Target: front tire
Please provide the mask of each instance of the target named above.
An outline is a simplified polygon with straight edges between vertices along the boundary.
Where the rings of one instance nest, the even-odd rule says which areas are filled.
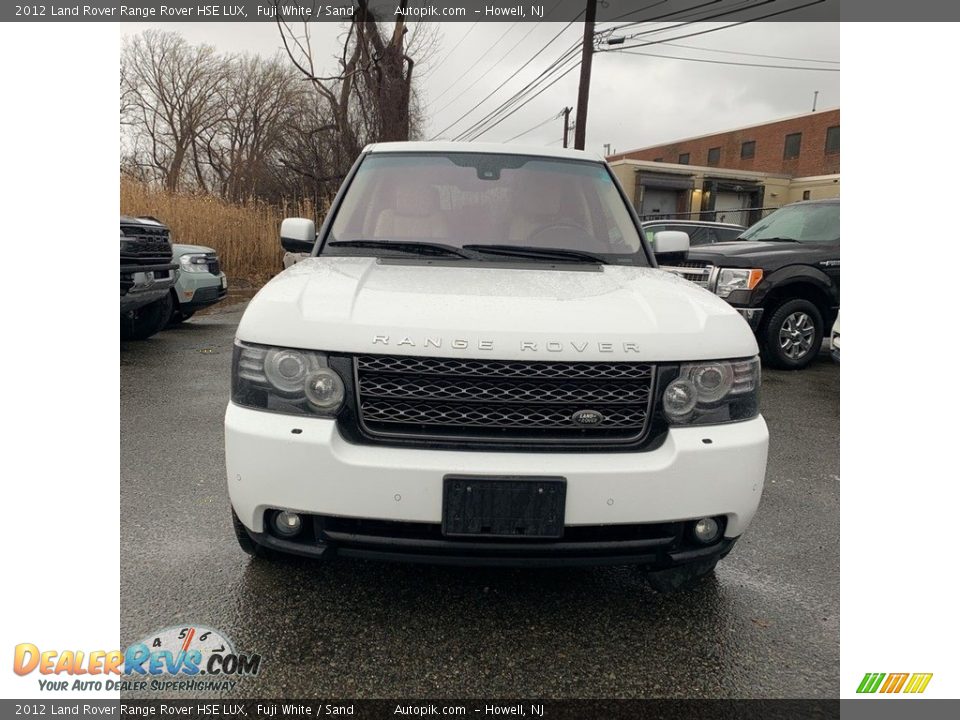
[[[775,308],[765,322],[761,336],[764,355],[769,365],[776,368],[791,370],[800,370],[811,364],[818,355],[823,339],[823,320],[819,310],[812,302],[804,299],[792,299],[784,302]]]
[[[164,329],[169,321],[173,308],[173,302],[170,294],[131,313],[121,315],[120,322],[120,334],[121,340],[144,340]]]

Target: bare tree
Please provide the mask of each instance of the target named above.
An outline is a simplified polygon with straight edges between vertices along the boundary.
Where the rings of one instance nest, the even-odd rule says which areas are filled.
[[[288,56],[296,69],[304,76],[327,105],[329,125],[316,128],[316,132],[327,132],[334,143],[335,165],[343,175],[365,143],[408,139],[417,135],[419,130],[413,123],[420,118],[415,105],[413,85],[416,54],[426,55],[437,46],[428,34],[412,33],[402,13],[397,13],[392,23],[381,23],[367,0],[355,0],[355,10],[343,41],[342,53],[337,60],[338,72],[325,76],[318,69],[312,48],[309,23],[304,23],[298,32],[283,16],[278,4],[277,23]],[[401,0],[396,6],[405,10],[409,0]]]
[[[192,46],[176,33],[149,30],[126,41],[122,51],[121,101],[124,121],[135,129],[135,163],[156,172],[168,190],[177,190],[184,176],[189,154],[196,146],[196,139],[222,121],[224,110],[223,86],[226,67],[223,59],[208,45]],[[201,174],[195,178],[202,187],[203,179]],[[194,156],[194,175],[199,170]]]
[[[298,79],[279,58],[269,60],[247,55],[231,58],[223,89],[224,111],[220,122],[210,127],[197,139],[196,162],[209,168],[216,180],[219,194],[234,201],[241,201],[260,194],[261,187],[271,175],[283,137],[290,129],[290,122],[305,95]]]

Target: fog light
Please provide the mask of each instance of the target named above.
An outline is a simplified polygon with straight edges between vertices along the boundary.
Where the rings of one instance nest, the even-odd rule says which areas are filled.
[[[296,535],[300,532],[302,525],[301,519],[299,515],[295,513],[287,511],[282,511],[275,514],[272,521],[274,529],[279,535],[286,537],[292,537]]]
[[[715,519],[711,518],[703,518],[696,522],[694,529],[694,534],[697,540],[703,544],[708,544],[714,542],[717,538],[719,534],[719,525]]]

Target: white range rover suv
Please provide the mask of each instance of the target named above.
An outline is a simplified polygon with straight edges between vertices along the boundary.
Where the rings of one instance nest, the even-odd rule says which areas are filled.
[[[248,305],[237,332],[225,432],[228,487],[238,542],[256,557],[277,551],[322,558],[333,554],[425,562],[481,564],[633,564],[645,570],[655,588],[673,588],[710,572],[746,529],[759,505],[767,460],[768,430],[758,408],[760,369],[754,335],[739,313],[716,295],[657,268],[632,206],[603,158],[583,152],[498,145],[412,142],[368,145],[351,169],[318,234],[311,220],[287,219],[280,236],[285,250],[312,254],[271,280]],[[657,235],[658,252],[682,252],[688,245],[686,234],[663,232]]]

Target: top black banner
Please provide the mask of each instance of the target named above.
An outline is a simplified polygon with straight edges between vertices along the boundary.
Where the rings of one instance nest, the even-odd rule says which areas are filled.
[[[365,5],[375,20],[390,22],[402,16],[408,21],[451,22],[568,22],[584,18],[587,5],[594,0],[536,0],[525,2],[510,0],[462,0],[458,3],[429,0],[334,0],[327,2],[308,0],[286,0],[282,2],[240,0],[234,3],[208,2],[201,0],[88,0],[82,3],[64,2],[28,4],[1,4],[0,21],[114,22],[277,22],[277,16],[289,22],[349,22]],[[960,15],[958,4],[918,0],[905,4],[897,0],[842,0],[822,0],[596,0],[596,22],[673,22],[896,20],[949,19],[947,15]]]
[[[328,2],[309,0],[287,0],[283,2],[241,0],[234,3],[207,3],[200,0],[130,0],[89,0],[83,3],[63,2],[35,4],[1,4],[0,21],[109,22],[276,22],[278,17],[289,22],[345,22],[351,20],[364,5],[375,20],[388,22],[402,17],[409,21],[450,22],[568,22],[583,18],[590,0],[535,0],[523,3],[510,0],[462,0],[458,2],[443,2],[431,0],[335,0]],[[625,22],[860,21],[939,21],[960,19],[960,3],[947,3],[940,0],[913,0],[909,4],[898,0],[596,0],[596,22]]]

